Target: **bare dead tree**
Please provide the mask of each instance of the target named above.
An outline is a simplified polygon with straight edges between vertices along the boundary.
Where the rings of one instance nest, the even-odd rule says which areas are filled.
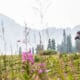
[[[3,44],[4,47],[4,51],[5,51],[4,53],[6,54],[6,46],[5,34],[4,24],[2,20],[1,24],[2,28],[2,37],[4,44],[3,42],[4,46]]]
[[[49,38],[50,38],[48,29],[46,29],[45,32],[47,36],[47,40],[49,40]],[[48,26],[48,23],[45,25]]]
[[[41,34],[39,30],[39,35],[40,41],[40,45],[42,45],[42,43]]]
[[[30,30],[27,26],[27,24],[25,24],[24,35],[25,39],[24,39],[26,47],[26,51],[27,50],[28,38],[30,31]]]
[[[34,31],[34,43],[36,46],[36,35]]]
[[[40,20],[40,24],[42,27],[47,26],[48,26],[48,21],[44,26],[44,19],[49,7],[51,6],[52,2],[50,0],[46,0],[47,5],[43,4],[42,4],[41,0],[35,0],[38,5],[38,7],[36,7],[36,6],[32,8],[39,14],[41,22]],[[49,39],[49,34],[47,28],[46,31],[47,39]],[[40,41],[42,42],[41,39]],[[44,6],[44,7],[43,8],[43,6]]]
[[[10,49],[11,54],[12,56],[13,52],[12,44],[10,44]]]
[[[42,4],[41,0],[35,0],[39,7],[36,7],[36,6],[32,8],[37,11],[37,12],[40,16],[40,21],[41,19],[40,23],[43,27],[45,15],[47,12],[49,7],[51,6],[52,2],[49,0],[46,1],[47,5],[44,4]],[[44,5],[44,7],[42,6]]]

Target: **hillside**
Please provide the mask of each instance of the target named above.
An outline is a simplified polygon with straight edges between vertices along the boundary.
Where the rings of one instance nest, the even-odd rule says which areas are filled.
[[[19,40],[23,41],[24,39],[24,35],[23,30],[24,32],[24,27],[18,24],[12,19],[7,16],[6,16],[2,14],[0,14],[0,33],[1,31],[2,29],[2,25],[1,25],[3,22],[3,26],[5,31],[5,36],[7,47],[7,51],[10,51],[10,46],[12,46],[13,51],[16,51],[17,49],[16,50],[17,46],[17,40]],[[32,29],[28,28],[30,29],[30,33],[28,38],[29,42],[29,46],[34,47],[36,47],[37,44],[39,44],[39,39],[40,41],[39,35],[39,31],[41,34],[42,43],[46,46],[45,47],[47,46],[47,42],[48,38],[54,38],[56,41],[56,45],[59,44],[61,44],[61,42],[63,38],[63,29],[61,28],[52,27],[50,28],[49,28],[41,30]],[[80,25],[78,25],[73,28],[72,29],[68,27],[67,29],[66,27],[66,32],[67,34],[71,33],[72,37],[72,41],[73,45],[75,45],[75,41],[74,38],[76,34],[76,32],[80,30]],[[0,48],[1,53],[4,49],[3,48],[3,44],[2,37],[0,37],[0,45],[1,43]],[[0,34],[1,36],[2,34],[1,32]]]

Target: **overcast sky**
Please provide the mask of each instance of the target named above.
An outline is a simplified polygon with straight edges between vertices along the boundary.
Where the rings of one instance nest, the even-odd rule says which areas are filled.
[[[29,27],[36,28],[38,29],[47,27],[46,24],[47,24],[52,27],[52,26],[56,26],[57,28],[60,27],[71,27],[71,28],[75,26],[80,24],[80,0],[0,0],[0,13],[1,13],[8,16],[13,19],[18,23],[22,25],[24,25],[24,22],[28,24]],[[41,21],[40,12],[38,11],[40,9],[40,3],[42,6],[41,5],[42,9],[40,11],[42,10],[43,16],[44,14],[43,18],[43,22],[42,20],[43,23],[41,23]],[[50,7],[46,8],[48,4],[50,5],[48,6]],[[36,9],[38,8],[38,10]]]

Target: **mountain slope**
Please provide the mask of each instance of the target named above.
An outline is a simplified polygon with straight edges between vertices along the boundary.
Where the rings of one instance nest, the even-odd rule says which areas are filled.
[[[10,50],[10,45],[12,45],[13,52],[14,51],[18,50],[17,49],[17,40],[22,40],[23,42],[24,38],[23,31],[24,31],[24,27],[16,23],[15,21],[8,17],[2,14],[0,14],[0,35],[2,35],[1,29],[2,31],[2,23],[3,21],[3,26],[5,30],[5,38],[7,46],[7,51],[9,54]],[[28,28],[30,29],[30,33],[28,38],[29,42],[29,45],[32,47],[36,47],[37,44],[39,44],[40,37],[39,36],[39,31],[41,34],[42,43],[45,45],[46,48],[47,44],[48,38],[54,38],[56,40],[56,44],[61,44],[63,37],[63,29],[61,28],[52,27],[50,28],[45,29],[41,30],[37,30]],[[76,26],[75,27],[71,29],[72,28],[66,28],[66,30],[67,36],[70,32],[72,36],[72,42],[74,46],[75,42],[74,38],[76,35],[76,33],[79,29],[80,31],[80,25],[78,25]],[[1,52],[4,51],[3,42],[2,37],[0,37],[0,42],[1,46],[0,44],[0,50]]]
[[[11,50],[10,49],[10,45],[12,45],[14,50],[15,48],[16,50],[16,44],[17,40],[22,38],[22,32],[23,28],[13,20],[8,17],[1,14],[0,15],[0,33],[1,35],[0,42],[3,44],[0,46],[1,50],[4,50],[2,36],[2,27],[5,27],[4,28],[4,32],[5,30],[4,34],[7,47],[7,51]],[[2,25],[3,23],[3,26]]]

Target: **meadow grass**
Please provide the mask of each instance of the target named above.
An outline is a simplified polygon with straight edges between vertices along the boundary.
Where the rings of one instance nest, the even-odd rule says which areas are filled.
[[[45,55],[34,55],[34,64],[29,64],[29,67],[26,62],[24,64],[22,61],[22,57],[19,55],[8,55],[0,56],[0,80],[80,80],[80,55],[78,54],[79,55],[75,54],[63,54],[59,55],[58,54],[54,55],[50,55],[46,56],[47,55],[43,56]],[[45,63],[46,65],[46,71],[45,75],[44,73],[40,74],[37,72],[38,66],[40,70],[40,67],[37,65],[40,63]],[[26,72],[29,70],[29,73]],[[32,72],[30,71],[35,70]]]

